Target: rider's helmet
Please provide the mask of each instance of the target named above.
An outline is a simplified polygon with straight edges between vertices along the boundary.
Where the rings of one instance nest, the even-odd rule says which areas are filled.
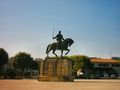
[[[61,34],[61,31],[59,31],[59,34]]]

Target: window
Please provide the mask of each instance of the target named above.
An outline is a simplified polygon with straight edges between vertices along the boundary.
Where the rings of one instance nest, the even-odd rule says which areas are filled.
[[[106,64],[97,64],[101,67],[108,67],[110,65]]]

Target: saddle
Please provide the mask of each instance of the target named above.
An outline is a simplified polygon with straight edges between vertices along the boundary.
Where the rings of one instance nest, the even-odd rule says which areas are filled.
[[[63,48],[62,47],[63,42],[57,42],[57,48],[59,49]]]

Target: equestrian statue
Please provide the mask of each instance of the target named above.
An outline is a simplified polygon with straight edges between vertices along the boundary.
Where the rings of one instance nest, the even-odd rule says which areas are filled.
[[[68,54],[70,50],[67,48],[69,47],[75,42],[70,38],[68,38],[64,39],[62,33],[61,35],[61,31],[59,31],[59,33],[54,37],[53,38],[54,40],[55,38],[57,42],[52,43],[48,45],[46,51],[47,57],[49,57],[49,53],[52,49],[52,53],[57,57],[58,57],[56,53],[54,52],[57,50],[61,50],[61,57],[63,57],[63,51],[68,51],[64,54],[67,55]]]

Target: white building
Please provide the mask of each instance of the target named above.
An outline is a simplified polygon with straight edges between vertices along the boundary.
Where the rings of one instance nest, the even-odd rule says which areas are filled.
[[[92,58],[90,59],[90,60],[93,65],[92,72],[93,73],[95,77],[114,77],[112,76],[116,77],[120,75],[120,64],[117,60],[109,59],[94,58]]]

